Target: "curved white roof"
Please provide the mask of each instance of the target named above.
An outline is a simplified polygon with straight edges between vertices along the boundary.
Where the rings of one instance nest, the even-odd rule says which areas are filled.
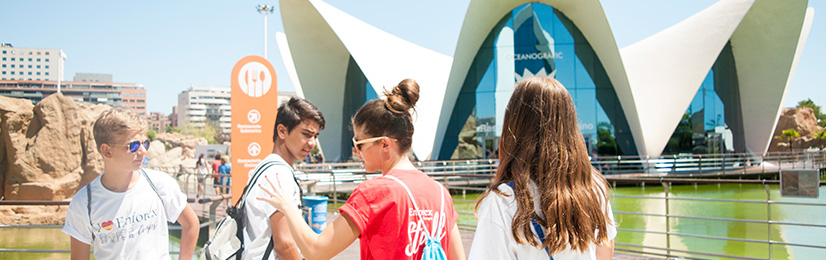
[[[439,121],[439,128],[435,140],[434,158],[438,156],[456,100],[475,56],[488,35],[505,14],[522,5],[529,3],[541,3],[554,7],[570,19],[578,28],[588,41],[603,65],[613,85],[625,113],[631,131],[640,153],[644,153],[644,147],[643,138],[639,138],[642,134],[639,123],[636,118],[637,109],[633,106],[634,98],[630,93],[630,88],[615,40],[601,5],[598,0],[543,0],[539,1],[521,0],[473,0],[470,4],[460,33],[444,99],[444,104],[441,110]]]
[[[385,89],[390,90],[403,79],[410,78],[416,80],[420,87],[420,98],[416,107],[414,142],[412,148],[418,157],[423,159],[430,158],[434,137],[451,62],[450,57],[414,44],[383,31],[351,16],[320,0],[297,0],[295,1],[280,1],[282,16],[291,55],[282,55],[292,57],[302,87],[307,98],[315,104],[325,113],[341,113],[343,106],[345,75],[350,55],[354,59],[377,94],[381,95]],[[321,144],[327,152],[341,150],[342,133],[339,129],[348,124],[351,115],[335,115],[328,117],[327,128],[332,130],[322,132]]]
[[[810,29],[814,13],[805,0],[774,1],[770,0],[733,0],[721,1],[679,23],[619,51],[599,0],[471,0],[458,40],[455,54],[452,58],[411,43],[363,22],[319,0],[279,1],[287,37],[276,35],[288,70],[298,93],[302,93],[328,115],[327,131],[323,131],[321,141],[326,152],[341,151],[343,130],[351,115],[343,115],[345,75],[351,55],[377,93],[381,94],[384,87],[390,88],[406,77],[416,79],[421,87],[413,150],[421,160],[437,158],[459,93],[473,61],[485,39],[505,14],[526,3],[542,3],[553,7],[567,16],[577,27],[588,41],[606,70],[625,114],[639,154],[653,158],[660,155],[677,125],[726,44],[730,41],[736,67],[743,124],[743,134],[748,152],[765,153],[771,140],[785,94]],[[342,160],[333,154],[330,160]],[[512,73],[501,67],[504,73]]]

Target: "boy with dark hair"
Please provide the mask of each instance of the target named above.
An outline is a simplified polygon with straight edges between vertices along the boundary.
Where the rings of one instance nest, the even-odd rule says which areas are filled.
[[[89,259],[91,246],[96,259],[170,259],[169,250],[169,235],[167,223],[177,221],[183,226],[180,248],[180,259],[189,259],[193,255],[199,231],[199,220],[187,202],[186,196],[181,192],[176,180],[166,173],[141,168],[142,162],[147,153],[149,142],[147,138],[147,124],[144,119],[124,108],[114,108],[102,113],[93,125],[93,134],[104,161],[104,173],[79,190],[71,200],[62,231],[71,236],[71,259]]]
[[[265,165],[272,165],[266,169],[256,183],[251,184],[245,207],[246,218],[244,228],[245,248],[242,259],[260,259],[264,256],[269,255],[268,259],[302,259],[299,251],[291,235],[283,214],[268,203],[253,198],[268,196],[268,194],[259,188],[257,184],[266,184],[266,178],[281,181],[284,194],[290,194],[296,205],[300,205],[301,194],[299,185],[292,173],[292,166],[296,160],[300,160],[308,156],[315,146],[319,132],[325,128],[325,120],[320,110],[308,100],[294,97],[278,108],[273,138],[274,146],[271,154],[261,161],[250,174],[254,173]],[[276,254],[267,250],[273,248]]]

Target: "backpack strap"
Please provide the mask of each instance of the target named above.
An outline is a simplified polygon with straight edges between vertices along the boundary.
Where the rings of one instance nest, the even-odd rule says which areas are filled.
[[[298,188],[300,196],[299,199],[299,205],[297,205],[300,209],[304,204],[303,195],[303,191],[301,188],[300,183],[297,178],[294,171],[293,167],[290,166],[280,162],[274,162],[276,163],[287,167],[290,171],[291,175],[293,178],[295,183]]]
[[[277,163],[274,161],[269,161],[259,166],[245,187],[239,199],[234,206],[227,208],[228,216],[235,219],[236,227],[236,236],[241,242],[241,247],[234,255],[236,259],[240,260],[245,249],[243,233],[246,219],[239,219],[239,217],[244,216],[244,209],[247,196],[253,186],[264,172]],[[268,248],[272,248],[273,242],[271,237]],[[263,259],[267,259],[270,255],[266,253]]]
[[[386,175],[383,177],[387,177],[397,182],[404,188],[412,202],[417,215],[419,216],[418,221],[421,226],[426,230],[424,232],[429,239],[433,239],[423,222],[422,218],[420,215],[420,211],[414,198],[411,192],[406,184],[402,181],[396,177],[391,175]],[[440,217],[444,217],[444,188],[439,184],[440,188],[441,208]],[[437,224],[434,228],[439,229],[439,225]],[[441,234],[441,230],[437,230],[440,231],[435,235]]]
[[[303,196],[303,190],[302,190],[298,181],[295,175],[294,169],[290,166],[283,163],[279,161],[271,161],[272,164],[276,164],[280,165],[285,166],[289,169],[298,188],[300,196],[299,204],[298,207],[300,208],[304,205]],[[262,260],[267,260],[272,252],[274,247],[273,237],[271,236],[266,250],[262,258]]]
[[[91,216],[91,200],[92,196],[91,189],[91,182],[86,184],[87,202],[87,211],[89,219],[90,226],[94,227]],[[145,177],[150,186],[157,196],[161,202],[164,212],[166,211],[164,202],[157,190],[154,184],[142,168],[140,170],[141,174]],[[95,237],[94,232],[92,232],[92,240],[94,241]],[[169,220],[166,221],[169,222]]]
[[[163,209],[165,216],[164,216],[166,219],[166,210],[165,203],[163,199],[160,195],[156,187],[142,167],[140,170],[141,174],[145,177],[150,186],[155,193],[159,199],[162,205],[162,209]],[[169,223],[175,223],[176,220],[169,221],[171,220],[167,219],[168,224]]]
[[[537,234],[542,244],[544,244],[545,240],[545,236],[543,228],[538,222],[535,217],[531,216],[531,222],[534,230]],[[550,254],[549,249],[550,248],[546,247],[544,249],[549,256],[550,260],[554,260],[554,259]],[[508,181],[507,185],[514,189],[515,189],[515,185],[512,181]],[[515,194],[515,190],[514,190],[514,194]]]
[[[240,198],[236,203],[235,207],[240,210],[245,204],[246,198],[252,187],[257,181],[260,176],[268,169],[274,165],[278,163],[274,161],[269,161],[264,164],[255,172],[250,180],[245,187]]]
[[[91,218],[91,182],[86,184],[87,198],[87,211],[89,219],[90,226],[94,229],[94,225]],[[91,232],[92,236],[92,241],[96,240],[95,239],[95,235],[94,232],[95,231]]]

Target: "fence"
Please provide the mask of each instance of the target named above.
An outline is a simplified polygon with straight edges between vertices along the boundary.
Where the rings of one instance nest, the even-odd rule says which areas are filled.
[[[595,167],[604,170],[610,183],[658,183],[666,189],[663,197],[613,195],[611,200],[635,199],[662,200],[667,211],[663,213],[614,211],[615,215],[634,215],[660,217],[668,219],[702,219],[742,223],[764,223],[768,226],[775,225],[787,225],[826,228],[826,225],[811,223],[792,223],[773,220],[771,214],[771,205],[792,205],[824,207],[824,203],[796,203],[775,201],[767,194],[766,200],[732,200],[681,198],[670,197],[668,190],[671,184],[694,183],[761,183],[768,189],[769,185],[776,185],[777,181],[671,179],[661,178],[665,176],[675,176],[743,174],[778,172],[782,168],[826,168],[826,153],[822,151],[803,151],[798,152],[771,153],[764,155],[742,154],[698,155],[673,155],[652,159],[626,156],[620,157],[596,157],[592,162]],[[417,167],[445,185],[452,193],[480,192],[486,190],[498,166],[498,161],[491,159],[473,160],[425,161],[416,163]],[[358,183],[380,175],[364,172],[360,163],[329,163],[325,164],[296,164],[299,179],[306,181],[312,180],[317,181],[314,188],[321,192],[333,194],[330,200],[336,208],[343,201],[338,194],[350,193]],[[749,220],[668,214],[669,201],[686,201],[764,204],[769,214],[766,220]],[[818,249],[826,249],[822,244],[797,244],[772,240],[770,227],[768,240],[743,239],[685,234],[672,231],[666,222],[665,232],[647,230],[617,229],[622,232],[648,233],[665,235],[668,241],[665,248],[623,243],[617,243],[618,246],[639,248],[641,250],[616,249],[622,251],[673,256],[677,253],[741,259],[755,259],[746,257],[677,249],[671,248],[670,237],[691,237],[714,240],[764,243],[769,251],[773,245],[796,246]],[[210,203],[209,221],[202,223],[200,227],[215,226],[215,209],[229,196],[214,194],[208,191],[218,188],[228,188],[228,185],[213,185],[208,174],[204,187],[207,192],[203,198],[189,201],[204,204]],[[175,174],[186,194],[197,192],[198,178],[193,168],[173,167],[159,170]],[[68,205],[68,201],[0,201],[0,206],[19,205]],[[16,249],[0,248],[0,252],[47,253],[68,253],[69,250]],[[0,225],[0,230],[7,228],[61,228],[57,226]],[[462,229],[474,229],[475,225],[459,224]],[[473,203],[473,200],[454,199],[454,202]],[[459,211],[460,215],[473,215],[473,212]],[[173,231],[181,226],[169,226]],[[635,178],[626,176],[645,177],[650,178]],[[650,252],[658,250],[663,253]]]

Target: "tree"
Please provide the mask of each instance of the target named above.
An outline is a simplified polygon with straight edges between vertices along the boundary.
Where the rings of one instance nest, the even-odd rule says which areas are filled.
[[[217,144],[215,137],[218,131],[215,126],[216,124],[210,122],[206,122],[196,125],[189,122],[184,122],[181,126],[181,133],[185,135],[191,135],[197,137],[202,137],[206,139],[209,144]]]
[[[797,108],[806,107],[811,108],[817,120],[819,125],[822,127],[826,127],[826,115],[822,114],[821,111],[821,107],[816,105],[811,99],[806,99],[808,100],[803,100],[798,102]]]
[[[147,136],[150,141],[152,141],[156,140],[156,136],[157,134],[154,129],[149,129],[147,132]]]
[[[789,142],[790,151],[793,151],[793,140],[799,137],[799,133],[794,129],[788,129],[782,131],[782,135],[776,136],[777,140],[778,139],[784,140],[783,139],[790,141]]]
[[[181,131],[181,129],[177,127],[168,126],[165,128],[165,132],[168,133],[180,133]]]
[[[819,140],[820,145],[820,149],[823,149],[824,147],[824,142],[826,142],[826,129],[824,129],[813,134],[813,137],[818,140]]]
[[[607,155],[620,155],[622,154],[619,150],[615,139],[613,135],[613,126],[608,122],[599,122],[597,125],[597,135],[598,139],[597,148],[597,153],[604,156]]]
[[[694,147],[692,137],[693,131],[691,123],[691,114],[688,112],[686,112],[681,119],[668,142],[664,152],[666,154],[691,153]]]

